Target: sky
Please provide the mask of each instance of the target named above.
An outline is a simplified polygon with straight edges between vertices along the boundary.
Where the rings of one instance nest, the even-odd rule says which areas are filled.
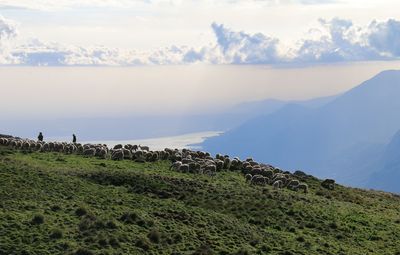
[[[2,94],[14,95],[3,97],[0,103],[0,119],[21,118],[35,118],[39,116],[121,116],[131,114],[172,114],[203,113],[220,111],[238,103],[271,98],[286,100],[305,99],[336,94],[346,91],[385,69],[398,69],[400,56],[400,1],[388,0],[200,0],[0,0],[0,73]]]
[[[400,2],[395,0],[201,0],[13,0],[0,0],[0,40],[1,46],[0,63],[7,65],[60,66],[91,66],[95,65],[120,66],[186,64],[191,63],[226,64],[291,64],[344,62],[351,61],[369,61],[398,59],[400,55],[398,44],[400,36]]]

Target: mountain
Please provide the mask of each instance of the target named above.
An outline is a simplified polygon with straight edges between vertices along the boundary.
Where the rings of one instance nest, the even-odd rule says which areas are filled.
[[[337,97],[332,101],[320,107],[312,108],[296,104],[287,105],[274,113],[252,119],[218,137],[210,138],[203,143],[204,148],[212,152],[220,152],[242,157],[251,156],[260,161],[270,162],[283,168],[293,169],[302,168],[319,177],[333,177],[345,184],[360,186],[365,186],[370,174],[376,170],[371,167],[376,161],[393,134],[400,128],[400,119],[398,115],[400,108],[400,71],[391,70],[382,72],[358,86]]]
[[[158,137],[178,135],[189,133],[207,131],[223,131],[231,129],[240,125],[250,119],[263,114],[271,113],[290,103],[286,101],[269,99],[265,100],[242,103],[228,109],[211,114],[148,116],[104,117],[57,119],[35,119],[13,120],[4,120],[0,118],[1,123],[0,132],[7,133],[13,133],[23,137],[29,137],[33,138],[37,136],[38,132],[43,132],[46,137],[70,137],[72,133],[77,134],[80,140],[119,140],[138,139]],[[326,97],[302,101],[295,102],[302,105],[310,105],[314,107],[325,104],[336,97]]]
[[[399,183],[400,179],[400,130],[394,136],[390,142],[386,147],[381,157],[377,162],[376,166],[375,171],[372,175],[369,180],[368,186],[375,189],[383,190],[400,193],[400,187]]]

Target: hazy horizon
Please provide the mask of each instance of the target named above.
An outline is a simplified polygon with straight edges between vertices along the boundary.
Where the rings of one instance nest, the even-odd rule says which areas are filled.
[[[275,68],[270,66],[244,66],[230,65],[217,66],[203,65],[181,66],[121,67],[0,67],[2,82],[1,88],[6,92],[0,102],[0,119],[44,119],[110,117],[121,117],[141,115],[190,115],[222,112],[226,109],[240,103],[268,99],[291,100],[302,100],[339,94],[348,90],[381,71],[400,67],[398,61],[376,62],[312,66],[308,67]]]

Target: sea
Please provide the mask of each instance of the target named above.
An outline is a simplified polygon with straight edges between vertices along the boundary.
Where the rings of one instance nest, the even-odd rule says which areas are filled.
[[[207,131],[201,132],[191,133],[173,136],[159,137],[155,138],[141,139],[117,140],[100,140],[80,141],[77,142],[84,144],[86,143],[99,144],[106,144],[110,148],[117,144],[132,144],[149,146],[150,150],[162,150],[165,148],[174,148],[181,149],[185,148],[197,150],[202,150],[201,144],[205,139],[216,136],[220,135],[224,132],[220,131]],[[70,137],[53,137],[48,140],[59,141],[69,141]]]

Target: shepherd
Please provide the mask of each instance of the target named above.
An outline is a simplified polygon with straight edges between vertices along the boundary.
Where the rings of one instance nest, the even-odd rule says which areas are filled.
[[[75,135],[76,134],[71,135],[73,136],[72,142],[75,143],[76,143],[77,139]]]
[[[38,141],[43,141],[43,135],[41,131],[38,136]]]

